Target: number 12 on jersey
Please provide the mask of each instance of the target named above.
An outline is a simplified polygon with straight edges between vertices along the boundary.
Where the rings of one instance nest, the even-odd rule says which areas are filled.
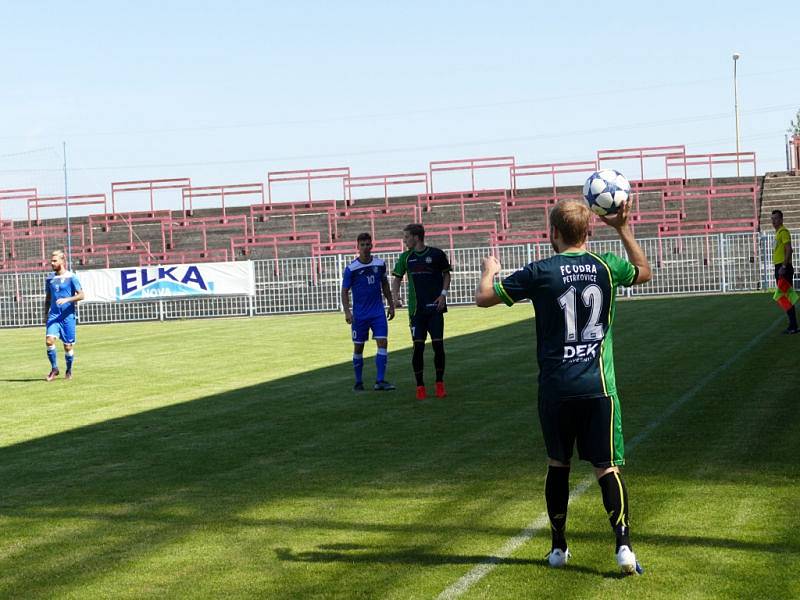
[[[604,336],[603,327],[599,322],[603,306],[603,294],[601,288],[594,284],[586,286],[580,295],[584,306],[590,309],[589,317],[581,332],[581,341],[587,342],[601,340]],[[558,298],[558,303],[564,313],[566,335],[565,342],[578,342],[578,329],[576,304],[577,290],[572,286]]]

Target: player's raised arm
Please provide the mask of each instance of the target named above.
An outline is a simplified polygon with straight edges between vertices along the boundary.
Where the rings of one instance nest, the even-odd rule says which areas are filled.
[[[632,284],[644,284],[651,280],[652,276],[650,265],[643,250],[636,240],[628,224],[628,219],[631,205],[630,201],[626,201],[622,209],[612,216],[600,216],[600,219],[616,230],[625,248],[629,261],[637,268],[638,274]]]
[[[497,258],[493,256],[486,256],[482,261],[482,271],[480,280],[475,292],[475,301],[477,306],[482,307],[488,307],[493,306],[502,302],[501,298],[495,293],[494,286],[494,277],[501,271],[501,265]]]

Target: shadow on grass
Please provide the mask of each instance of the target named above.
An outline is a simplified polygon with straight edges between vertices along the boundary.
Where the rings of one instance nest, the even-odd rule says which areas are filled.
[[[126,562],[133,553],[154,552],[191,536],[206,526],[235,535],[237,528],[288,528],[300,535],[318,525],[346,531],[369,529],[392,531],[392,525],[368,525],[382,519],[383,506],[402,507],[408,500],[424,504],[413,524],[393,530],[404,539],[425,532],[440,535],[484,529],[492,534],[509,535],[512,529],[446,524],[456,506],[487,494],[487,481],[525,475],[532,459],[531,431],[536,431],[534,405],[529,395],[536,374],[530,370],[522,381],[527,384],[520,394],[478,394],[468,386],[470,372],[488,366],[492,372],[482,380],[495,387],[512,375],[502,356],[490,361],[479,351],[487,345],[520,344],[528,354],[532,344],[528,322],[447,340],[449,398],[417,402],[410,382],[392,393],[351,392],[352,366],[346,363],[116,419],[0,448],[0,593],[44,591],[48,580],[75,587]],[[390,365],[394,379],[411,378],[410,351],[393,352]],[[319,518],[348,509],[355,502],[364,507],[364,522]],[[494,511],[494,503],[471,510],[469,522],[481,523],[481,515]],[[274,531],[264,530],[264,544],[274,543]],[[250,510],[266,512],[267,518],[249,517]],[[432,353],[428,349],[426,367],[432,373]]]
[[[475,555],[443,554],[421,547],[395,548],[384,550],[362,546],[351,548],[355,552],[338,552],[321,544],[316,551],[293,552],[290,548],[274,548],[275,554],[280,561],[307,563],[322,563],[371,564],[432,566],[443,565],[460,565],[467,566],[486,565],[535,567],[547,570],[551,569],[546,558],[538,559],[499,557],[491,555]],[[584,565],[570,564],[568,570],[582,573],[606,577],[623,577],[617,572],[604,572]]]
[[[287,562],[397,563],[426,565],[471,564],[494,560],[513,565],[545,565],[545,561],[438,552],[414,542],[422,535],[444,546],[456,536],[495,535],[502,539],[519,534],[518,527],[488,526],[506,506],[522,497],[535,498],[534,511],[539,514],[543,450],[536,420],[535,347],[529,321],[447,340],[449,398],[416,402],[410,381],[410,351],[391,353],[390,370],[399,390],[391,393],[351,393],[351,366],[346,363],[84,427],[0,449],[0,596],[46,593],[50,581],[69,588],[88,584],[141,556],[156,555],[208,528],[236,540],[244,530],[259,532],[259,545],[274,548],[274,558]],[[769,551],[770,545],[709,538],[640,536],[643,541]],[[663,371],[663,361],[633,345],[616,353],[620,359],[634,361],[642,379]],[[387,551],[349,542],[365,531],[392,535]],[[639,404],[624,401],[628,415],[670,404],[668,396]],[[669,450],[692,461],[703,444],[699,434],[696,443]],[[663,477],[686,478],[678,460]],[[427,350],[426,368],[432,370],[432,353]],[[310,537],[317,550],[292,550],[308,547]],[[394,524],[386,515],[402,513]],[[392,585],[377,575],[377,585]],[[632,385],[625,397],[637,397]]]

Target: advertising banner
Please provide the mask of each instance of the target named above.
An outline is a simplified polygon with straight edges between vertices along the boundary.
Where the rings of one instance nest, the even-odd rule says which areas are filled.
[[[85,294],[85,302],[105,302],[164,299],[197,296],[230,295],[255,295],[255,281],[253,263],[249,261],[234,262],[204,263],[158,266],[146,266],[85,271],[77,274]]]

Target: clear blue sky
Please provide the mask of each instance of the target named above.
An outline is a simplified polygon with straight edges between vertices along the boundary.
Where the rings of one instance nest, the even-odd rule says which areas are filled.
[[[194,186],[265,181],[267,171],[349,165],[354,175],[426,170],[430,160],[514,154],[519,164],[591,159],[598,148],[684,144],[694,153],[734,151],[733,51],[742,52],[738,67],[742,150],[757,151],[760,172],[785,168],[784,133],[800,105],[800,5],[796,2],[622,2],[618,3],[450,2],[344,2],[4,2],[0,31],[4,89],[0,97],[0,188],[35,185],[44,193],[63,193],[61,145],[67,143],[70,193],[109,192],[111,181],[190,176]]]

